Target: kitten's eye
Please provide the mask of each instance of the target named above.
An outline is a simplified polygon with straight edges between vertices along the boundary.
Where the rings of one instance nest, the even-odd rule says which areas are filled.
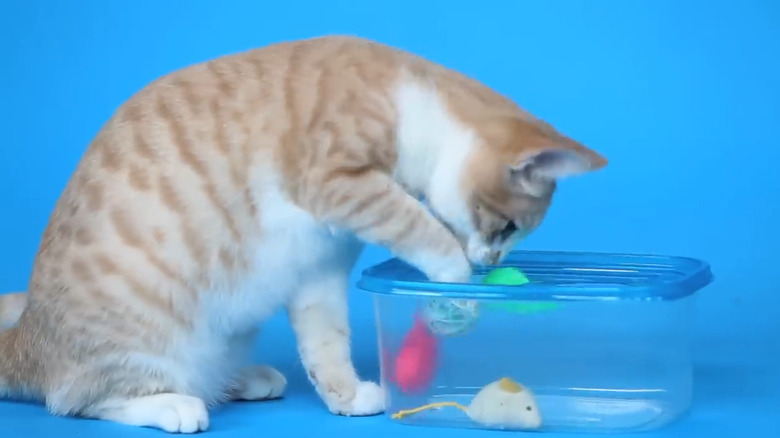
[[[527,411],[531,411],[533,410],[531,406],[527,406],[526,409]]]

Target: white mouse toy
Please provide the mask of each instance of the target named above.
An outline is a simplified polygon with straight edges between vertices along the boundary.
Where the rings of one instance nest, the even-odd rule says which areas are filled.
[[[461,410],[474,421],[489,428],[521,430],[536,429],[542,426],[542,418],[532,392],[510,378],[506,377],[482,387],[467,407],[455,402],[444,402],[434,403],[413,409],[403,410],[393,414],[391,418],[398,419],[428,409],[444,407],[454,407]]]

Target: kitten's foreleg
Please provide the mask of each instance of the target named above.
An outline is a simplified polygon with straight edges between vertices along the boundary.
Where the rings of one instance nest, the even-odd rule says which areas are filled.
[[[449,282],[468,281],[472,270],[458,240],[413,197],[407,193],[388,176],[377,171],[370,170],[362,172],[331,172],[310,192],[309,205],[314,214],[330,226],[349,231],[364,242],[382,245],[399,257],[420,269],[433,280]],[[351,359],[346,292],[348,284],[348,270],[334,270],[308,279],[288,307],[291,323],[298,339],[298,348],[309,378],[331,412],[346,415],[369,415],[384,411],[384,393],[376,383],[359,381]]]
[[[395,255],[421,270],[432,280],[444,282],[467,282],[471,274],[471,267],[457,238],[416,199],[405,191],[387,175],[370,169],[364,172],[333,172],[318,191],[315,213],[329,223],[350,230],[363,241],[386,247]]]
[[[300,356],[309,378],[316,390],[331,412],[336,414],[354,416],[378,414],[384,410],[384,393],[376,383],[360,381],[351,360],[350,333],[348,322],[346,293],[348,277],[345,272],[317,278],[306,283],[299,291],[288,306],[288,314],[297,338]]]

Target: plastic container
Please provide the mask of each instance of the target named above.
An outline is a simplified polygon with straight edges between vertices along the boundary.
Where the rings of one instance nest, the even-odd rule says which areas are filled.
[[[655,429],[677,419],[689,409],[692,393],[692,364],[689,339],[694,308],[694,293],[713,281],[708,263],[690,258],[615,254],[543,252],[512,252],[501,266],[518,267],[531,282],[520,286],[485,285],[480,282],[489,269],[477,271],[472,284],[447,284],[431,282],[420,272],[395,258],[365,270],[357,287],[374,295],[379,340],[382,382],[387,392],[387,416],[433,403],[454,402],[467,407],[482,387],[507,376],[532,392],[541,418],[540,431],[597,432],[631,432]],[[434,345],[427,345],[426,365],[436,364],[429,382],[412,390],[398,385],[396,360],[415,322],[420,320],[434,337]],[[427,409],[396,420],[405,424],[472,428],[501,429],[507,426],[475,422],[455,405]],[[436,325],[429,309],[454,303],[463,304],[472,325],[456,324],[463,332],[452,334],[449,326]]]

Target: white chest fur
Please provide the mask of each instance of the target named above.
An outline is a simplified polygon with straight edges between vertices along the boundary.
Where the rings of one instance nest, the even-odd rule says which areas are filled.
[[[208,400],[219,396],[226,381],[217,377],[233,375],[248,358],[243,355],[251,350],[252,335],[258,325],[287,303],[309,281],[315,281],[335,269],[349,270],[362,245],[351,235],[335,233],[325,225],[318,223],[313,217],[284,198],[277,190],[265,190],[258,207],[262,213],[262,233],[250,247],[250,268],[247,274],[240,277],[216,282],[222,286],[201,293],[201,322],[178,354],[191,368],[179,371],[181,379],[196,394],[200,394]]]
[[[291,203],[278,190],[266,189],[262,195],[259,209],[262,213],[262,232],[250,249],[250,269],[247,275],[237,279],[227,290],[214,290],[205,306],[210,322],[210,330],[227,334],[245,332],[265,319],[287,302],[306,281],[314,281],[326,270],[350,268],[361,245],[351,234],[341,234],[318,222],[307,212]]]

